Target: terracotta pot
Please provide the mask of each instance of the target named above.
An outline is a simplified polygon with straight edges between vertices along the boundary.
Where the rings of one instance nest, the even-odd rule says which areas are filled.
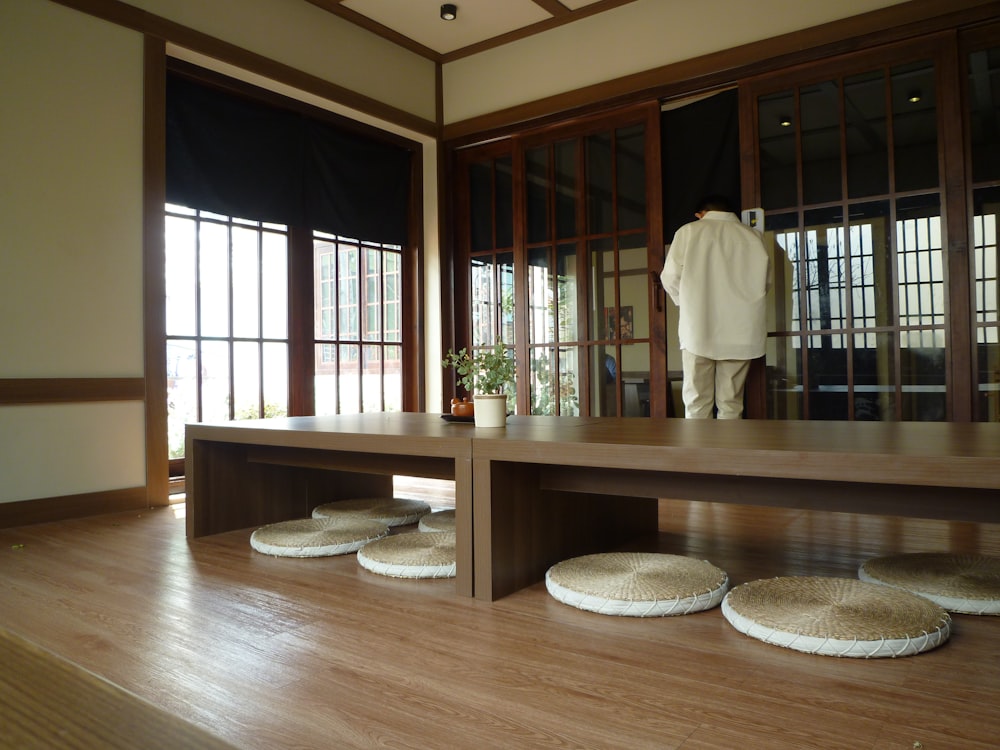
[[[454,398],[451,402],[451,415],[458,417],[474,417],[474,403],[465,399],[460,399]]]

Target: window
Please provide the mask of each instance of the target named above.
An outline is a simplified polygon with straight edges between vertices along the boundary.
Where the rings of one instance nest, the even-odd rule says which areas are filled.
[[[280,225],[233,218],[174,205],[166,205],[166,325],[168,380],[168,428],[170,457],[176,458],[184,455],[184,427],[186,423],[281,416],[288,413],[289,338],[287,292],[288,230]]]

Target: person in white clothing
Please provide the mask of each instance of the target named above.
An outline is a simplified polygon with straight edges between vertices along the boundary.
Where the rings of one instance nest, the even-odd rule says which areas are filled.
[[[710,196],[701,202],[697,220],[678,228],[669,249],[661,275],[661,284],[679,309],[678,333],[683,365],[683,397],[686,418],[711,418],[716,410],[718,419],[738,419],[742,417],[744,385],[751,360],[765,354],[766,326],[766,295],[770,285],[770,256],[758,232],[742,224],[724,197]]]

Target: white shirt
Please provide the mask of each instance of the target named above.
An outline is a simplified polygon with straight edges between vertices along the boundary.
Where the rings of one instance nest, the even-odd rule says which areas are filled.
[[[734,213],[708,210],[701,218],[678,229],[669,250],[661,276],[663,287],[679,308],[678,334],[681,348],[693,354],[711,359],[753,359],[765,354],[766,326],[766,295],[770,285],[770,257],[759,234],[741,223]]]

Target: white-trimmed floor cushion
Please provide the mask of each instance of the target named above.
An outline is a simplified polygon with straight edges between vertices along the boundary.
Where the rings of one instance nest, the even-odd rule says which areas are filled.
[[[412,524],[431,511],[429,504],[421,500],[387,497],[378,497],[374,498],[361,498],[349,499],[323,504],[314,508],[312,514],[314,518],[327,517],[344,514],[350,514],[362,518],[380,521],[391,527]]]
[[[320,519],[297,519],[275,523],[256,529],[251,536],[250,543],[252,548],[264,554],[285,557],[322,557],[353,553],[368,543],[386,536],[389,530],[386,524],[361,518],[324,518]]]
[[[428,532],[455,531],[455,511],[452,509],[432,512],[421,517],[418,523],[418,530],[422,532]]]
[[[1000,615],[1000,558],[975,554],[925,553],[911,553],[868,559],[859,568],[858,575],[861,580],[901,588],[929,599],[948,611],[976,615]]]
[[[453,578],[456,574],[455,534],[451,532],[428,532],[424,533],[405,533],[389,536],[366,545],[358,551],[357,560],[360,565],[371,572],[386,576],[401,578]]]
[[[902,590],[846,578],[818,577],[779,577],[753,581],[734,587],[722,601],[722,612],[727,621],[738,631],[763,642],[812,654],[864,658],[897,657],[917,654],[943,644],[951,635],[951,617],[945,610],[927,599]]]
[[[612,552],[586,555],[565,560],[550,567],[545,576],[547,591],[558,601],[580,609],[607,615],[642,617],[653,617],[688,614],[717,606],[728,588],[728,574],[706,561],[670,554],[635,552]]]

